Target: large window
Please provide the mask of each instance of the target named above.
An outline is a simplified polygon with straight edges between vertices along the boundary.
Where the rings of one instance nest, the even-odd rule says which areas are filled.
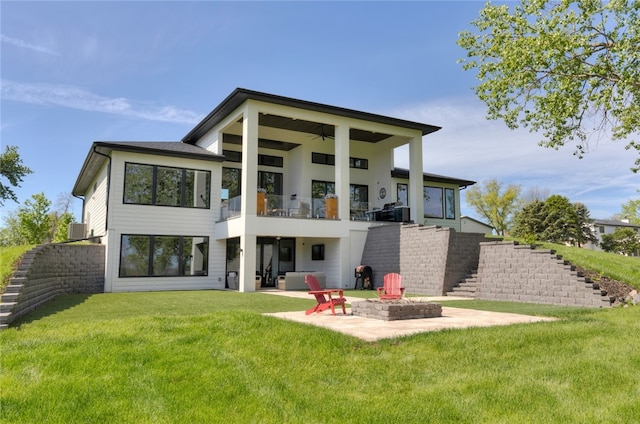
[[[369,210],[368,195],[368,185],[363,185],[351,184],[350,187],[350,213],[352,219],[365,219],[365,212]]]
[[[121,239],[120,262],[120,268],[119,273],[120,277],[181,276],[207,275],[208,251],[208,237],[176,236],[142,235],[122,235]]]
[[[451,188],[445,188],[445,219],[455,219],[456,215],[455,208],[455,190]]]
[[[408,184],[402,183],[398,183],[397,186],[397,203],[402,205],[407,206],[409,205],[408,200]]]
[[[222,167],[222,189],[228,190],[228,198],[231,199],[240,195],[241,193],[241,169],[235,168],[230,168]]]
[[[141,164],[125,163],[125,172],[124,195],[123,201],[126,204],[134,204],[168,206],[200,208],[210,208],[210,195],[211,175],[209,171]]]
[[[424,186],[424,216],[429,218],[450,219],[456,219],[455,193],[455,189],[451,188],[434,187]]]
[[[335,194],[335,184],[336,183],[332,182],[313,180],[312,183],[312,200],[313,216],[318,217],[324,218],[326,216],[325,205],[325,196],[330,193]]]
[[[424,201],[424,216],[430,218],[443,218],[443,189],[440,187],[432,187],[427,186],[423,187]]]

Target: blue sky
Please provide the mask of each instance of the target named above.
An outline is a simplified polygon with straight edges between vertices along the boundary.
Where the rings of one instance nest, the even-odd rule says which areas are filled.
[[[639,195],[640,175],[630,172],[636,156],[623,148],[625,143],[592,139],[586,159],[577,160],[570,145],[557,151],[538,147],[539,138],[525,130],[509,131],[502,122],[485,120],[485,106],[474,97],[475,74],[463,71],[457,60],[465,54],[456,44],[459,31],[468,29],[485,2],[481,1],[365,2],[109,2],[1,1],[1,145],[17,145],[25,164],[34,171],[16,192],[21,202],[42,190],[52,202],[62,193],[69,193],[93,141],[178,141],[237,86],[244,88],[443,126],[442,130],[424,138],[424,171],[482,182],[491,178],[568,197],[571,201],[585,203],[594,218],[607,218],[620,211],[622,204]],[[399,150],[395,165],[409,167],[407,150]],[[462,214],[478,217],[463,201]],[[15,209],[20,205],[7,201],[3,211]],[[79,217],[82,202],[75,200],[74,211]]]

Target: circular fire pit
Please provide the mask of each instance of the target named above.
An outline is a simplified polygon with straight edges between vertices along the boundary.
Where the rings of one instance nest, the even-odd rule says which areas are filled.
[[[439,304],[417,299],[404,298],[391,300],[371,299],[351,303],[351,310],[354,315],[366,318],[370,318],[388,321],[399,320],[429,318],[442,316],[442,306]]]

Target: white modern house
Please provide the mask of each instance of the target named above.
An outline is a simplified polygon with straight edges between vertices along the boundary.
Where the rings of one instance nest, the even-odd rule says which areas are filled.
[[[423,137],[440,129],[436,126],[237,88],[179,142],[93,142],[71,193],[83,199],[82,236],[99,238],[106,247],[105,292],[156,290],[235,289],[249,292],[261,287],[277,287],[278,278],[289,273],[319,272],[326,276],[326,287],[343,288],[353,286],[354,268],[360,264],[369,226],[403,222],[453,227],[460,232],[460,189],[472,185],[473,181],[423,173]],[[394,148],[409,144],[410,170],[394,168]]]
[[[622,220],[616,220],[594,219],[590,226],[597,238],[598,244],[588,243],[584,247],[588,249],[602,251],[600,244],[602,241],[602,236],[606,234],[611,234],[618,228],[629,228],[640,234],[640,225],[631,224],[628,219]]]

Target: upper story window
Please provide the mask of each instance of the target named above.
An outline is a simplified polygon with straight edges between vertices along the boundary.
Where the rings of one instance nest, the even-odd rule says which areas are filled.
[[[335,165],[335,155],[328,154],[322,153],[312,152],[312,163],[328,165]]]
[[[368,160],[366,159],[350,157],[350,168],[363,169],[368,169]]]
[[[236,151],[227,150],[223,150],[223,155],[225,156],[226,160],[227,161],[231,162],[240,163],[242,162],[242,152]]]
[[[125,163],[125,175],[123,204],[132,204],[202,208],[210,208],[210,198],[211,176],[210,171],[142,164]]]
[[[284,162],[283,157],[279,156],[268,155],[262,154],[258,154],[258,165],[269,166],[274,167],[278,167],[282,168],[284,166]],[[223,150],[223,155],[226,157],[226,161],[230,162],[241,163],[242,161],[242,152],[239,151]]]
[[[335,166],[335,155],[329,154],[324,153],[312,152],[312,163],[328,165]],[[350,157],[349,160],[349,164],[350,168],[363,169],[368,169],[368,160],[366,159]]]

